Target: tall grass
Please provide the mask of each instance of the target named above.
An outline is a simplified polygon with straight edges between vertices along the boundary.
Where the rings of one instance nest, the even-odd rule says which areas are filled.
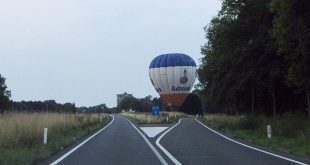
[[[5,113],[0,116],[0,147],[16,147],[22,145],[31,145],[35,143],[42,143],[43,135],[43,129],[48,127],[49,134],[51,138],[56,134],[64,134],[67,132],[94,124],[98,122],[104,115],[90,114],[86,115],[84,114],[46,113]]]
[[[230,116],[222,114],[206,114],[201,120],[205,122],[208,125],[218,130],[234,137],[242,139],[252,143],[273,148],[279,150],[289,153],[307,157],[310,158],[310,120],[303,116],[297,115],[290,115],[290,114],[279,116],[275,119],[270,118],[262,116],[257,116],[253,117],[249,116]],[[270,139],[267,138],[267,131],[266,129],[267,125],[271,125],[272,129],[272,138]]]
[[[142,124],[157,124],[168,123],[172,123],[176,121],[181,118],[182,118],[186,116],[186,114],[179,112],[166,112],[164,111],[159,113],[161,114],[157,117],[153,117],[151,113],[149,112],[125,112],[120,114],[131,119],[137,123]],[[168,121],[167,119],[168,117]]]
[[[106,114],[77,114],[55,113],[33,113],[7,112],[0,115],[0,155],[4,156],[0,160],[0,164],[32,164],[34,160],[43,158],[78,139],[108,123],[109,120]],[[43,146],[43,129],[48,127],[48,144]],[[46,153],[43,155],[39,156],[33,153]],[[28,159],[26,160],[15,160],[11,158],[16,156],[16,159]]]

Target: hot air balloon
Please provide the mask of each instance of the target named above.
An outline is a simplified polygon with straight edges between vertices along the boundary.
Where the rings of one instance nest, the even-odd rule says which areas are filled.
[[[189,56],[185,54],[177,53],[170,53],[168,54],[163,54],[158,56],[153,59],[149,67],[149,74],[151,82],[155,89],[159,94],[162,99],[171,107],[180,107],[183,103],[194,84],[195,80],[195,76],[196,66],[195,61]]]

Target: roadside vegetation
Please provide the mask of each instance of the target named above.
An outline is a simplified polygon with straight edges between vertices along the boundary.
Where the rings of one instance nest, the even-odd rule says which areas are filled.
[[[154,118],[150,112],[124,112],[120,114],[125,117],[138,124],[168,124],[176,122],[181,118],[187,117],[187,115],[181,112],[160,112],[160,116]]]
[[[210,127],[226,134],[230,136],[235,138],[244,140],[251,143],[285,152],[287,153],[305,157],[309,159],[310,157],[310,120],[308,120],[306,116],[303,117],[295,115],[284,115],[278,118],[274,119],[261,116],[257,116],[253,117],[249,116],[230,116],[223,114],[205,114],[200,120]],[[267,131],[266,129],[267,125],[271,125],[272,129],[272,139],[267,138]]]
[[[201,49],[202,56],[201,63],[197,71],[198,78],[200,83],[197,88],[205,106],[209,112],[222,112],[232,114],[241,113],[254,114],[263,114],[275,116],[287,113],[302,113],[310,118],[310,35],[310,23],[309,19],[310,9],[310,1],[274,0],[253,0],[249,1],[243,0],[238,1],[232,0],[223,0],[221,9],[218,13],[205,28],[207,42]]]
[[[111,121],[111,117],[103,113],[93,114],[83,114],[61,113],[31,113],[5,112],[0,115],[0,164],[4,165],[7,164],[34,164],[50,156],[57,151],[58,151],[100,128],[104,126]],[[43,129],[48,127],[48,138],[46,146],[43,143]]]
[[[210,113],[223,113],[223,115],[207,115],[200,119],[208,125],[235,138],[242,139],[255,144],[272,148],[300,156],[310,157],[310,55],[310,37],[309,32],[310,26],[309,17],[310,1],[274,0],[257,0],[247,1],[223,0],[221,9],[205,28],[207,42],[201,48],[202,58],[197,73],[199,81],[195,91],[201,98],[204,111]],[[266,137],[266,125],[271,125],[273,133],[271,140]],[[238,115],[243,113],[245,116]]]

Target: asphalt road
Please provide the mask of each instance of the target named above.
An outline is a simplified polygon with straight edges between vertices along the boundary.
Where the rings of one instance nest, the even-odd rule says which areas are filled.
[[[240,145],[236,143],[230,141],[216,134],[200,124],[193,118],[186,119],[182,119],[182,122],[164,136],[161,141],[160,144],[174,156],[180,163],[185,164],[192,164],[197,165],[202,164],[207,165],[205,164],[216,165],[220,164],[229,165],[282,165],[297,164],[292,162],[282,159],[275,157],[271,155],[254,150]],[[294,158],[295,160],[299,158]]]
[[[124,118],[114,114],[114,119],[113,123],[104,130],[68,156],[57,164],[63,165],[98,165],[109,164],[107,165],[118,164],[116,165],[122,164],[126,165],[131,164],[139,164],[143,165],[148,164],[162,164],[147,144],[143,138],[128,121]],[[54,161],[58,157],[58,155],[42,164],[48,164]]]
[[[220,164],[229,165],[281,165],[296,164],[296,163],[249,148],[228,140],[206,128],[193,118],[182,119],[181,122],[171,127],[173,125],[167,125],[169,128],[154,137],[150,138],[140,129],[135,128],[128,120],[118,115],[114,115],[114,121],[102,131],[88,141],[83,145],[69,154],[68,153],[74,146],[68,148],[39,164],[49,164],[54,162],[67,153],[65,158],[61,160],[58,164],[71,165],[79,165],[126,164],[141,164],[145,165],[162,164],[175,164],[173,163],[200,165],[198,164],[211,165],[216,165]],[[278,153],[274,151],[267,151],[284,157],[290,159],[310,164],[309,160],[303,159],[286,154]]]

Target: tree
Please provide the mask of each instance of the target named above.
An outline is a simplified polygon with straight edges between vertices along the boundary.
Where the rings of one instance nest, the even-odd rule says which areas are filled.
[[[300,94],[296,94],[296,89],[304,91],[307,97],[308,107],[310,107],[309,92],[309,74],[310,70],[309,57],[309,22],[309,1],[277,0],[223,0],[222,7],[217,16],[212,19],[209,25],[205,27],[207,42],[201,49],[202,56],[201,63],[197,71],[200,83],[199,86],[201,90],[199,93],[207,103],[208,111],[214,112],[239,113],[246,113],[254,115],[254,113],[266,113],[271,114],[275,117],[277,113],[303,109],[298,106],[300,102]],[[296,19],[299,23],[295,24]]]
[[[76,108],[74,103],[66,103],[62,105],[63,109],[62,107],[63,111],[63,112],[70,113],[75,113],[76,112]]]
[[[152,99],[151,104],[152,106],[155,105],[159,106],[162,111],[166,111],[170,110],[167,104],[159,97],[159,98],[156,97]]]
[[[186,99],[182,105],[179,109],[179,111],[192,115],[196,115],[197,114],[202,115],[202,107],[200,99],[198,95],[193,93],[189,93]]]
[[[118,108],[122,110],[137,109],[139,109],[139,102],[137,98],[133,97],[128,97],[124,98],[118,105]]]
[[[270,9],[275,15],[271,32],[275,39],[278,46],[278,54],[286,59],[288,63],[288,69],[285,75],[286,80],[286,84],[290,87],[295,87],[297,93],[304,93],[305,98],[305,102],[308,110],[308,116],[310,119],[310,23],[309,19],[310,9],[310,2],[306,0],[300,0],[296,1],[292,0],[272,0],[270,4]]]
[[[3,110],[9,107],[10,103],[11,91],[7,89],[7,87],[5,83],[6,78],[2,77],[1,73],[0,75],[0,112],[1,112],[5,111]]]
[[[224,0],[222,6],[222,8],[217,17],[213,18],[209,26],[205,28],[207,35],[208,43],[202,47],[201,51],[204,56],[201,61],[202,63],[198,70],[199,79],[204,89],[208,99],[212,105],[211,108],[226,109],[225,111],[233,112],[237,109],[244,109],[246,112],[249,108],[248,99],[251,98],[251,113],[254,114],[255,93],[255,89],[262,85],[259,80],[268,72],[260,70],[266,63],[270,62],[266,52],[267,44],[271,38],[268,35],[268,31],[271,26],[272,17],[266,5],[267,0],[263,1],[254,0],[252,1],[246,1]],[[249,97],[244,93],[252,93]]]
[[[143,98],[127,97],[122,100],[119,104],[117,108],[120,110],[127,110],[127,111],[131,109],[140,112],[151,112],[152,105],[157,105],[161,107],[161,109],[166,109],[167,107],[167,105],[159,98],[154,98],[152,99],[150,95]]]

